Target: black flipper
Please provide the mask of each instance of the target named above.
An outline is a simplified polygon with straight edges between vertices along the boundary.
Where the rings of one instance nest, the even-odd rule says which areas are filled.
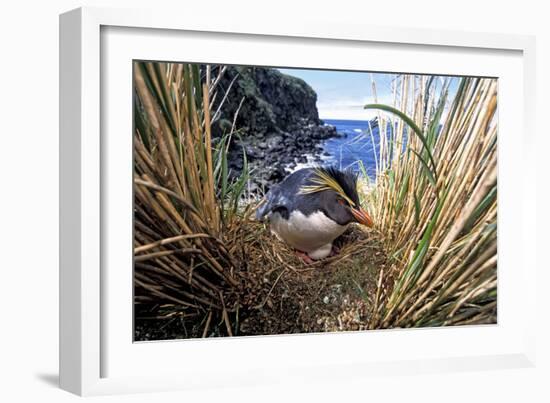
[[[287,203],[288,205],[288,199],[282,195],[279,186],[275,184],[269,191],[265,197],[265,202],[257,209],[256,214],[256,219],[260,221],[264,219],[268,215],[273,212],[278,211],[284,218],[288,218],[289,213]]]

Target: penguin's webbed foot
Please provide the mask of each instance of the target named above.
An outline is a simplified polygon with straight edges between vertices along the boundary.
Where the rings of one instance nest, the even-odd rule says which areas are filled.
[[[302,260],[305,264],[309,265],[314,263],[314,261],[306,252],[298,251],[300,250],[295,250],[295,252],[296,256]]]

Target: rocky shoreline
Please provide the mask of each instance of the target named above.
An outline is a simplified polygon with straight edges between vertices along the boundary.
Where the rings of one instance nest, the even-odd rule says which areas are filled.
[[[234,120],[237,132],[232,141],[228,157],[228,164],[234,177],[239,175],[243,167],[243,150],[251,171],[249,190],[254,191],[260,189],[267,191],[271,185],[280,181],[298,164],[308,162],[308,157],[321,164],[322,143],[329,138],[340,136],[334,126],[324,124],[319,118],[316,104],[317,96],[314,90],[303,80],[282,73],[276,69],[270,68],[229,66],[218,86],[221,93],[217,99],[225,98],[213,128],[215,137],[219,137],[233,126]]]
[[[320,164],[322,160],[323,148],[322,144],[324,140],[339,136],[334,125],[321,125],[310,122],[304,119],[289,131],[284,131],[263,137],[250,137],[236,141],[229,155],[229,167],[237,173],[241,171],[243,166],[243,149],[245,153],[251,174],[250,190],[255,191],[257,187],[268,190],[271,185],[279,182],[300,163],[306,163],[311,159]]]

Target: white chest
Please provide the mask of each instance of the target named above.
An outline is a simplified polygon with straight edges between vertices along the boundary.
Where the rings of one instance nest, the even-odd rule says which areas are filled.
[[[274,213],[270,217],[271,230],[281,239],[296,249],[305,252],[313,252],[324,246],[332,244],[332,241],[340,235],[346,230],[347,225],[340,225],[330,219],[323,213],[319,211],[307,216],[298,211],[294,211],[290,215],[288,220],[283,219],[279,213]]]

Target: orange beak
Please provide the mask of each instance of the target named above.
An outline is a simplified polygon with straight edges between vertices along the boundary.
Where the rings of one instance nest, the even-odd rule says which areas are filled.
[[[351,212],[359,224],[366,225],[366,226],[371,227],[374,225],[373,221],[369,214],[366,211],[359,207],[360,208],[353,208],[352,207]]]

